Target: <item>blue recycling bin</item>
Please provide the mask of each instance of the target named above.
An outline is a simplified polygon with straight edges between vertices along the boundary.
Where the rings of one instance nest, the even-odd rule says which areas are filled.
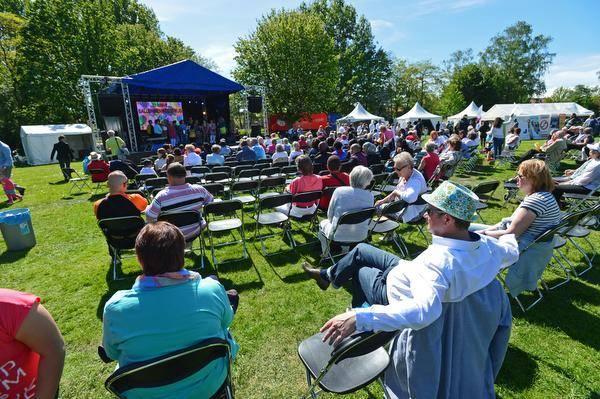
[[[31,221],[31,218],[29,209],[23,208],[18,208],[0,212],[0,230],[5,241],[8,251],[18,251],[31,248],[36,245],[36,241]]]

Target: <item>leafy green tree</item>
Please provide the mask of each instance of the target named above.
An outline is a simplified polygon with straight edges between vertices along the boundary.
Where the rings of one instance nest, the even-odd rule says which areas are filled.
[[[0,133],[2,133],[2,140],[7,141],[10,145],[15,146],[19,132],[14,129],[16,125],[16,113],[19,97],[17,89],[16,56],[16,52],[21,43],[20,36],[20,32],[25,21],[20,17],[12,13],[0,12],[0,98],[4,99],[0,103]]]
[[[590,87],[592,86],[576,85],[575,87],[571,88],[560,87],[554,90],[552,94],[546,99],[546,102],[575,102],[582,106],[595,112],[596,116],[600,111],[600,86]]]
[[[437,101],[437,95],[441,90],[442,80],[440,68],[432,64],[431,61],[422,61],[411,63],[402,59],[397,59],[392,68],[389,89],[391,93],[391,112],[395,116],[406,112],[412,108],[417,100],[425,108],[433,109]]]
[[[337,64],[333,40],[325,31],[323,22],[316,14],[298,11],[274,10],[259,20],[256,30],[246,37],[238,39],[235,45],[237,66],[233,72],[234,77],[243,84],[260,85],[266,87],[270,110],[283,114],[290,120],[295,120],[303,113],[331,111],[333,102],[337,79]]]
[[[343,112],[350,111],[356,101],[360,102],[373,113],[382,113],[385,109],[385,101],[388,96],[383,89],[391,75],[391,59],[385,51],[376,45],[369,21],[363,16],[359,16],[353,6],[348,4],[343,0],[316,0],[309,4],[303,3],[299,9],[318,14],[325,23],[325,28],[334,41],[335,52],[337,56],[338,76],[337,86],[334,94],[336,110]]]
[[[543,35],[533,35],[532,26],[523,21],[519,21],[491,39],[490,44],[481,54],[483,65],[499,70],[502,75],[515,82],[512,98],[516,102],[524,102],[534,95],[542,95],[546,90],[543,78],[555,55],[548,50],[548,46],[553,38]]]

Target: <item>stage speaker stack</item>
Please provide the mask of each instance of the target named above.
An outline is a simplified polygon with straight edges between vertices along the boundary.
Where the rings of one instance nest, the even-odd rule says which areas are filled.
[[[262,97],[258,96],[249,96],[248,99],[248,111],[252,113],[258,113],[262,112]]]
[[[251,136],[254,137],[259,136],[261,133],[261,126],[259,125],[252,125],[251,128]]]

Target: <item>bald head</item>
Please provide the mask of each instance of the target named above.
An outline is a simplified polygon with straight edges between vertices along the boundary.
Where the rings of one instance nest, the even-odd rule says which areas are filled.
[[[110,193],[113,194],[124,193],[127,188],[127,182],[128,180],[124,173],[120,171],[113,171],[108,176],[107,183]]]

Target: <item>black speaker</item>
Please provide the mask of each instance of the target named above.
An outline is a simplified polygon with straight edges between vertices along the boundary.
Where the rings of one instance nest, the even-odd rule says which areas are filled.
[[[252,125],[251,128],[251,136],[254,137],[259,136],[261,132],[261,126],[259,125]]]
[[[258,96],[249,96],[248,99],[248,111],[252,113],[258,113],[262,112],[262,97]]]

